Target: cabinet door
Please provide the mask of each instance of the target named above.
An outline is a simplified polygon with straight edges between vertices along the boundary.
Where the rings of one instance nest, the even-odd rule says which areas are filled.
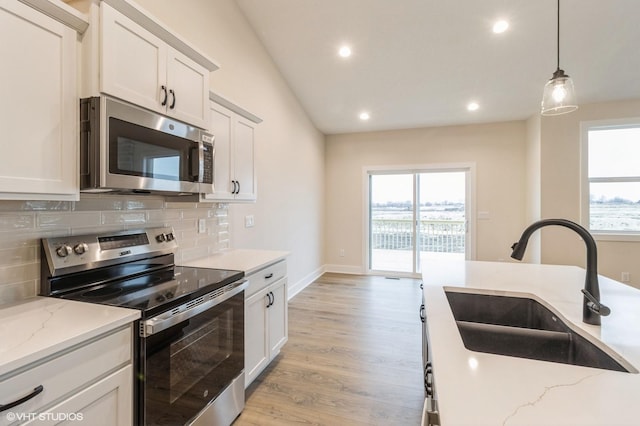
[[[267,288],[253,295],[245,301],[245,389],[256,378],[269,362],[269,349],[267,337],[267,307],[268,303]]]
[[[167,59],[167,86],[169,90],[167,109],[167,114],[173,116],[177,119],[204,129],[209,128],[209,110],[208,103],[209,71],[205,68],[173,48],[169,47]]]
[[[132,389],[133,383],[132,365],[128,365],[76,394],[25,424],[30,425],[66,425],[83,424],[95,426],[122,426],[133,425],[133,413],[132,409],[133,395]]]
[[[223,107],[212,102],[210,105],[210,124],[209,129],[215,138],[214,142],[215,154],[214,179],[214,194],[209,194],[205,197],[209,200],[230,200],[234,199],[231,169],[231,142],[233,121],[234,113]]]
[[[239,185],[239,191],[235,198],[239,200],[256,200],[256,188],[254,155],[255,127],[253,123],[243,118],[238,116],[236,122],[233,142],[234,150],[233,154],[234,162],[234,175]]]
[[[102,1],[101,6],[101,38],[100,91],[157,112],[166,113],[166,106],[161,105],[165,99],[165,91],[162,86],[166,89],[166,104],[169,100],[166,78],[167,62],[167,44]]]
[[[3,62],[0,68],[0,91],[2,98],[0,105],[0,128],[2,132],[2,142],[0,152],[0,199],[78,199],[78,136],[77,120],[78,112],[76,70],[76,31],[22,3],[12,0],[0,0],[0,25],[4,35],[0,47],[0,56]]]
[[[268,333],[270,358],[275,357],[286,342],[288,337],[287,282],[285,278],[269,286],[269,290],[272,294],[273,303],[268,309],[269,318],[268,321]]]

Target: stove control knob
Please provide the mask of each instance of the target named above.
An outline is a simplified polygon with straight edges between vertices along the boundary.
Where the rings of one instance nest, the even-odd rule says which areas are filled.
[[[167,241],[173,241],[175,238],[173,234],[174,233],[169,233],[166,235]]]
[[[161,243],[166,241],[166,235],[164,234],[158,234],[156,237],[156,241]]]
[[[56,253],[58,256],[63,258],[69,256],[72,252],[72,248],[68,245],[62,245],[56,249]]]
[[[80,243],[76,245],[75,245],[73,249],[73,250],[77,255],[81,255],[87,252],[88,250],[88,245],[85,243]]]

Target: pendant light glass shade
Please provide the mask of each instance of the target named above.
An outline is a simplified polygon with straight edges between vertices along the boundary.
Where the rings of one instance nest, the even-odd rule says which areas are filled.
[[[560,68],[560,0],[557,0],[557,68],[552,77],[546,84],[544,88],[543,97],[541,107],[541,112],[542,116],[558,115],[572,112],[578,108],[572,79]]]
[[[572,79],[559,68],[545,85],[543,95],[541,113],[543,116],[558,115],[571,112],[578,108]]]

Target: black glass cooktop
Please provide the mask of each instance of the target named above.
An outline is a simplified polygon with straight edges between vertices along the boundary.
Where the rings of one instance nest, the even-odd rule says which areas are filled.
[[[236,281],[243,277],[244,273],[240,271],[174,266],[170,266],[162,269],[117,280],[108,281],[56,294],[59,298],[130,308],[141,309],[143,318],[158,314]]]

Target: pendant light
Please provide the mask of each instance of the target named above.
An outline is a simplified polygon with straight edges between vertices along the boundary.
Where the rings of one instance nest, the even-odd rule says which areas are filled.
[[[560,0],[557,0],[557,68],[552,77],[545,85],[541,107],[541,112],[542,116],[558,115],[572,112],[578,108],[575,95],[573,81],[560,67]]]

